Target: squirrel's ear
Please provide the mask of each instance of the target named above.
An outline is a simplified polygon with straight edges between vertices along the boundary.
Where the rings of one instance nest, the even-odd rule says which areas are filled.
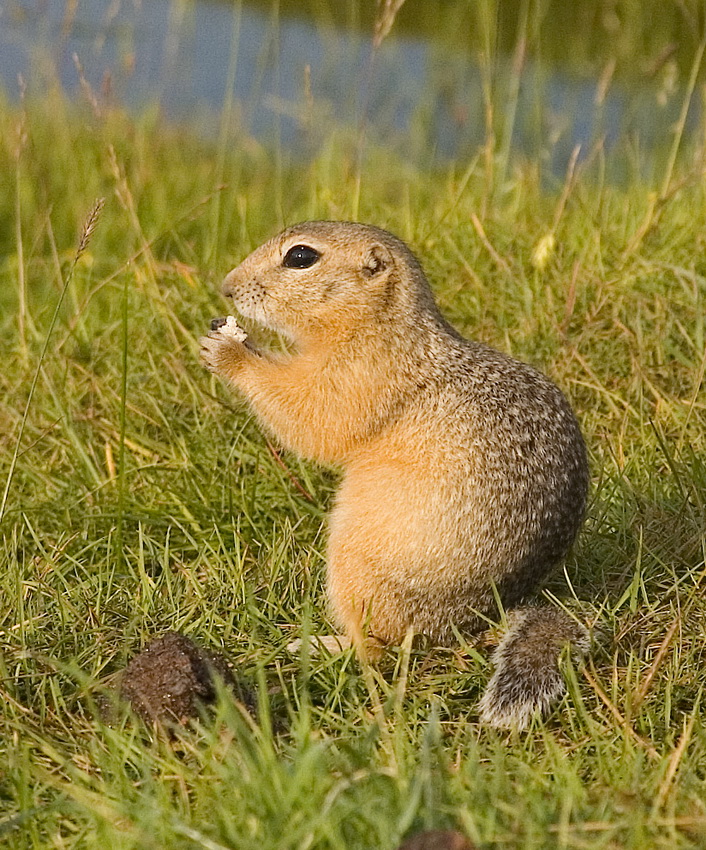
[[[391,266],[393,262],[391,253],[387,247],[379,243],[374,243],[367,251],[363,260],[363,274],[367,277],[373,277],[383,272]]]

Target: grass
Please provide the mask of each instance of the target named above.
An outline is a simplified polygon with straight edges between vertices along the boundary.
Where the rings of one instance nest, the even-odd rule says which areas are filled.
[[[706,731],[703,724],[706,447],[705,345],[706,233],[703,138],[677,144],[656,159],[652,174],[617,187],[602,182],[601,153],[549,189],[537,166],[512,161],[501,143],[473,161],[425,173],[370,145],[365,161],[340,137],[304,167],[243,143],[212,145],[152,118],[29,101],[0,110],[0,172],[7,184],[0,196],[0,484],[6,489],[0,535],[0,840],[14,848],[391,849],[416,828],[456,826],[487,848],[694,848],[706,846]],[[366,680],[353,658],[295,658],[284,649],[291,638],[327,630],[322,582],[325,516],[337,475],[275,451],[253,424],[244,406],[199,366],[196,338],[222,310],[218,281],[242,256],[286,223],[310,217],[354,217],[387,227],[407,239],[422,258],[443,310],[460,330],[540,366],[564,388],[577,410],[591,453],[594,484],[586,527],[564,570],[548,587],[595,627],[597,641],[586,667],[569,670],[570,695],[549,718],[519,737],[480,728],[474,709],[490,668],[483,648],[396,650],[389,670]],[[125,718],[110,728],[96,716],[92,701],[150,636],[180,629],[209,648],[224,650],[259,696],[256,719],[223,698],[214,713],[170,743]],[[106,200],[86,245],[86,220],[99,197]]]

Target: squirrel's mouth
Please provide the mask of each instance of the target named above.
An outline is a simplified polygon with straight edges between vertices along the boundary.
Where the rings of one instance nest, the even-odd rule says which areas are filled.
[[[286,343],[291,343],[295,341],[295,333],[273,314],[271,307],[276,306],[272,300],[266,288],[257,279],[239,280],[236,269],[225,278],[222,290],[223,294],[232,301],[234,317],[241,322],[249,334],[253,333],[257,336],[264,334],[265,339],[276,335],[283,338]]]
[[[232,298],[235,318],[244,319],[246,323],[253,324],[262,328],[271,329],[271,322],[263,305],[259,303],[240,302],[234,297]]]
[[[269,315],[263,304],[242,303],[233,298],[234,317],[247,333],[249,338],[253,338],[259,344],[267,348],[279,348],[283,342],[287,346],[295,342],[294,336],[291,331],[275,320]]]

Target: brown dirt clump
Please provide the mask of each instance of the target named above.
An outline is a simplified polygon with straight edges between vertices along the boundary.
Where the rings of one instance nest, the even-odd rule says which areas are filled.
[[[222,679],[225,684],[237,690],[236,682],[225,658],[200,647],[189,638],[177,632],[168,632],[162,636],[151,640],[142,651],[130,661],[121,676],[119,694],[143,720],[149,723],[184,724],[191,718],[198,716],[198,705],[212,703],[216,697],[216,677]]]
[[[476,850],[475,846],[463,835],[459,832],[452,830],[432,830],[419,833],[407,839],[397,850]]]

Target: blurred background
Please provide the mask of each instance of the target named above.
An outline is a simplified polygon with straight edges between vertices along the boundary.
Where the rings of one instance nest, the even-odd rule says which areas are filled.
[[[650,178],[658,157],[670,144],[674,127],[683,118],[684,139],[703,136],[703,77],[699,72],[705,6],[701,0],[531,0],[408,0],[404,3],[351,0],[103,0],[0,0],[0,82],[8,99],[62,92],[92,108],[123,107],[133,111],[152,110],[209,138],[225,132],[234,144],[264,146],[293,159],[316,156],[334,135],[381,146],[423,168],[473,156],[489,143],[500,156],[501,170],[513,158],[535,162],[545,180],[562,179],[571,158],[607,153],[611,179]],[[687,95],[690,108],[681,115]]]

